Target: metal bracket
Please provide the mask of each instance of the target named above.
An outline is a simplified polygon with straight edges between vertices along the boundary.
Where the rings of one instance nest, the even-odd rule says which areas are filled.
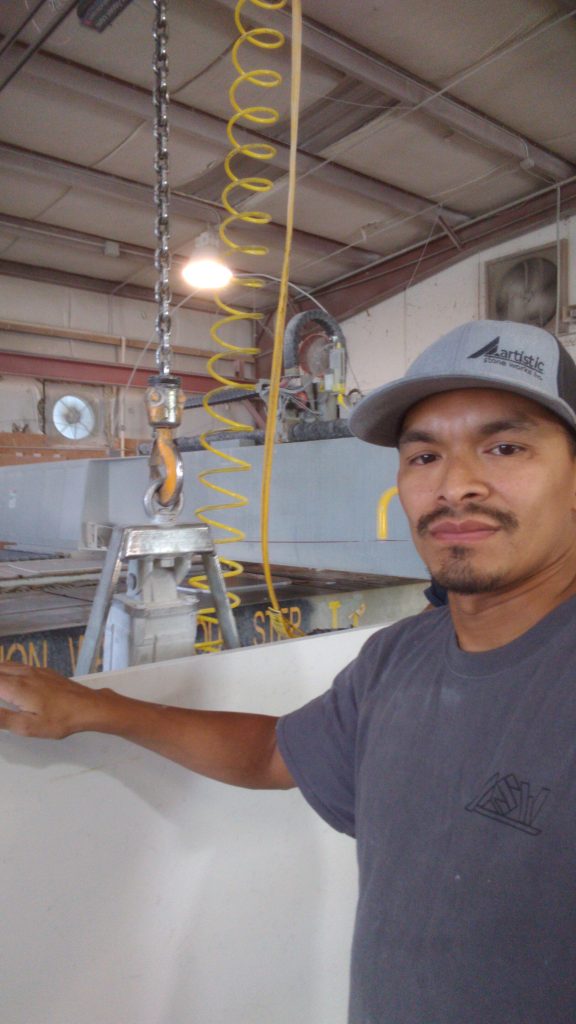
[[[100,579],[90,613],[77,665],[77,675],[85,675],[94,671],[97,657],[113,595],[118,583],[123,561],[131,558],[157,557],[200,556],[214,601],[225,647],[236,648],[240,646],[237,629],[228,600],[223,575],[208,525],[200,524],[189,525],[113,527]]]

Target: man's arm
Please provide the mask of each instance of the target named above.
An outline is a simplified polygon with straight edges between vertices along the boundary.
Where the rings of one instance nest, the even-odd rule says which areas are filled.
[[[234,785],[250,788],[288,789],[295,785],[277,747],[275,729],[277,719],[272,716],[183,709],[127,698],[109,689],[93,690],[47,669],[34,669],[14,663],[2,663],[0,667],[0,699],[12,705],[11,709],[0,708],[0,729],[22,736],[50,739],[60,739],[79,732],[92,731],[116,735],[155,752],[199,774]]]

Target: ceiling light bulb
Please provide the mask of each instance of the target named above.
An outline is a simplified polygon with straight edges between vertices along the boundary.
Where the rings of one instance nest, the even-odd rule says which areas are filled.
[[[214,256],[200,255],[194,257],[183,267],[182,274],[187,283],[197,290],[213,290],[220,289],[229,284],[234,274],[227,266]]]

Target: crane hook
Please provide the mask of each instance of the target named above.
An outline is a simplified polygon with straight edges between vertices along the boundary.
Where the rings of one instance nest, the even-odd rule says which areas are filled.
[[[151,483],[144,497],[144,503],[147,514],[152,517],[176,516],[181,510],[183,503],[182,489],[183,483],[183,472],[182,457],[174,441],[173,432],[180,425],[185,398],[181,388],[181,381],[179,377],[170,375],[158,375],[150,378],[149,385],[145,397],[148,419],[153,432],[153,443],[149,461]]]

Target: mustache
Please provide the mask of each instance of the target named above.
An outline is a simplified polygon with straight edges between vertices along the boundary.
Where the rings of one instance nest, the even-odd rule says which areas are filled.
[[[507,531],[511,531],[519,527],[518,519],[511,513],[480,504],[470,503],[464,507],[457,510],[449,507],[444,507],[421,516],[417,523],[416,529],[419,536],[423,535],[433,524],[443,519],[450,519],[456,521],[460,521],[470,516],[479,515],[483,521],[490,519]]]

